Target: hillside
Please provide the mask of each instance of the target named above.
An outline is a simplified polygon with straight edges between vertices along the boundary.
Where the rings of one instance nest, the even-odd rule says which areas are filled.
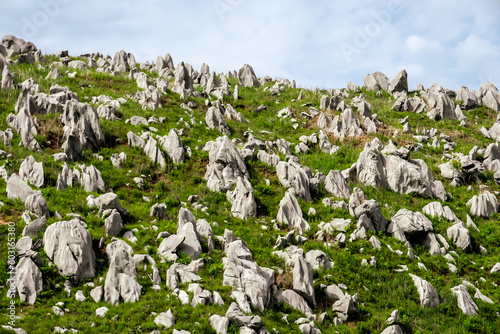
[[[364,76],[364,85],[325,90],[297,88],[293,79],[258,78],[249,64],[233,72],[215,74],[205,63],[199,71],[184,61],[175,66],[171,55],[159,56],[155,64],[137,62],[132,54],[121,51],[112,57],[97,53],[75,56],[63,51],[56,55],[43,55],[34,44],[6,35],[0,45],[0,229],[1,333],[14,333],[41,333],[498,333],[500,329],[500,209],[500,93],[492,83],[483,83],[478,92],[463,86],[455,91],[435,85],[409,92],[406,70],[390,80],[380,71]]]

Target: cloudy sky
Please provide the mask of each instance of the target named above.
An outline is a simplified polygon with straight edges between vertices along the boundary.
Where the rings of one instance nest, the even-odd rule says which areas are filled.
[[[298,85],[307,88],[344,88],[349,80],[362,86],[364,74],[382,71],[391,79],[402,69],[407,69],[410,88],[415,88],[421,82],[426,88],[435,82],[452,90],[464,85],[477,90],[481,82],[489,81],[500,87],[500,0],[481,0],[473,2],[462,0],[421,0],[417,1],[397,0],[328,0],[307,1],[291,0],[209,0],[205,1],[181,0],[106,1],[48,0],[0,0],[0,35],[13,34],[31,41],[45,53],[55,53],[61,50],[68,50],[72,56],[95,51],[112,55],[122,49],[135,54],[137,61],[154,61],[158,55],[171,54],[176,64],[184,60],[199,69],[204,61],[216,72],[236,70],[246,63],[252,65],[258,76],[295,79]]]

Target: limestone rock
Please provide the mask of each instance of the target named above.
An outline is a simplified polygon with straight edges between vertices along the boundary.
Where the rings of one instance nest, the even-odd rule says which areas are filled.
[[[80,282],[88,278],[93,278],[95,275],[95,255],[92,249],[92,239],[89,231],[84,227],[79,219],[74,219],[70,221],[62,221],[54,223],[47,228],[43,237],[45,254],[56,264],[61,275],[72,277],[75,281]]]
[[[397,92],[408,92],[408,85],[407,74],[406,70],[402,70],[402,71],[398,73],[394,79],[392,81],[388,88],[388,91],[392,94],[396,93]]]
[[[164,158],[164,153],[158,148],[157,141],[151,137],[150,138],[144,148],[144,151],[155,164],[159,164],[162,169],[166,166],[165,156]]]
[[[478,196],[476,195],[471,198],[466,204],[472,214],[476,216],[483,217],[488,217],[499,210],[499,206],[497,198],[493,194],[488,191],[486,191]]]
[[[220,132],[225,135],[229,135],[232,133],[231,132],[219,108],[214,107],[210,107],[207,112],[206,115],[205,119],[206,123],[209,128],[218,130]]]
[[[476,304],[472,299],[468,291],[466,285],[461,284],[456,286],[451,289],[452,292],[457,298],[458,307],[461,309],[464,314],[468,316],[472,316],[477,315],[478,308]]]
[[[276,171],[279,179],[282,185],[286,188],[293,188],[295,195],[300,198],[308,202],[312,201],[310,190],[310,181],[308,176],[301,165],[294,161],[291,160],[286,162],[282,161],[279,162],[276,167]]]
[[[422,306],[433,307],[438,306],[440,302],[439,301],[439,297],[435,288],[428,282],[417,276],[410,274],[410,278],[411,277],[416,287],[420,297],[420,301]]]
[[[231,213],[236,217],[241,219],[245,219],[249,217],[256,217],[257,213],[257,207],[254,196],[252,187],[250,182],[246,179],[238,177],[235,189],[227,192],[227,196],[228,200],[232,203],[231,209]]]
[[[244,87],[259,87],[260,85],[259,81],[258,81],[254,71],[252,67],[250,65],[246,64],[238,71],[238,76],[239,84],[243,86]]]
[[[42,289],[43,291],[42,273],[35,263],[28,257],[21,257],[21,258],[16,267],[15,276],[15,285],[21,301],[26,303],[33,304],[36,302],[36,298],[40,296]]]
[[[358,298],[357,294],[350,296],[349,294],[345,294],[344,297],[335,302],[332,307],[332,312],[337,312],[337,316],[344,321],[348,319],[357,315],[358,311]]]
[[[19,175],[24,181],[28,181],[35,186],[39,188],[43,186],[44,182],[44,171],[43,167],[42,162],[36,162],[33,156],[29,155],[23,162],[20,167],[19,171]]]
[[[465,249],[471,246],[471,236],[468,230],[463,222],[459,222],[448,228],[447,233],[448,238],[451,239],[456,246],[462,249]]]
[[[168,135],[163,137],[159,137],[159,142],[163,148],[168,154],[174,163],[184,163],[185,157],[185,150],[176,130],[177,129],[171,129]]]
[[[297,255],[293,257],[293,290],[295,291],[305,298],[311,306],[316,307],[316,301],[313,283],[314,283],[313,276],[313,268],[311,264],[302,256]]]
[[[331,194],[336,197],[348,199],[351,195],[351,191],[340,171],[336,170],[331,170],[327,176],[325,180],[325,189]]]
[[[277,215],[277,222],[282,223],[286,225],[291,229],[297,229],[299,234],[302,234],[310,228],[308,223],[303,217],[301,209],[295,196],[291,191],[287,191],[284,196],[280,203],[280,208]]]

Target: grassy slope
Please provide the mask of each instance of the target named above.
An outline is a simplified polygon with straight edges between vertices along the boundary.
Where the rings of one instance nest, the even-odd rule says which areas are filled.
[[[359,293],[360,317],[340,327],[333,327],[330,320],[318,325],[323,333],[378,333],[385,328],[384,322],[395,308],[399,308],[402,328],[411,333],[495,333],[500,326],[498,303],[493,306],[477,301],[480,316],[470,318],[463,316],[450,289],[464,279],[475,283],[481,276],[487,279],[486,283],[479,281],[478,286],[484,294],[499,303],[500,293],[490,282],[500,283],[500,277],[488,273],[491,266],[500,260],[498,213],[487,219],[473,217],[481,232],[471,231],[476,245],[469,253],[455,249],[460,256],[457,260],[458,274],[449,273],[444,257],[430,256],[423,247],[415,246],[414,252],[428,268],[427,273],[417,268],[417,262],[388,251],[387,244],[406,253],[404,245],[384,234],[377,234],[384,246],[376,251],[368,242],[358,241],[341,248],[317,242],[313,237],[319,223],[337,217],[350,218],[348,212],[323,207],[321,200],[326,194],[321,190],[321,196],[311,203],[299,202],[305,214],[311,206],[317,210],[317,216],[304,215],[312,227],[303,249],[321,249],[336,263],[332,269],[315,271],[315,280],[319,306],[315,313],[327,312],[332,315],[330,302],[326,301],[318,284],[345,283],[350,294]],[[162,97],[163,107],[157,111],[145,110],[131,99],[118,110],[122,120],[115,122],[100,120],[107,144],[98,153],[104,156],[104,161],[99,161],[88,151],[84,156],[84,163],[95,165],[101,172],[104,180],[119,196],[123,204],[131,213],[124,230],[138,229],[138,244],[132,245],[136,253],[149,253],[155,257],[160,242],[155,239],[159,230],[175,233],[180,201],[186,201],[189,195],[198,194],[200,203],[208,207],[208,211],[193,210],[195,217],[218,223],[214,234],[223,235],[225,228],[231,229],[248,244],[258,264],[285,272],[278,277],[281,287],[290,287],[290,269],[271,252],[277,235],[286,235],[286,230],[274,231],[272,225],[285,190],[279,183],[274,169],[257,162],[247,163],[258,206],[258,217],[245,222],[231,216],[229,204],[224,194],[208,191],[203,178],[208,162],[208,153],[198,150],[208,141],[218,137],[219,133],[204,126],[204,115],[207,109],[203,99],[191,99],[197,103],[194,115],[199,124],[187,130],[182,142],[193,150],[193,156],[177,166],[170,161],[163,170],[153,165],[139,149],[127,147],[126,132],[139,133],[147,128],[124,123],[132,115],[166,117],[167,123],[154,125],[160,135],[166,135],[172,127],[183,128],[182,118],[189,120],[188,115],[178,106],[182,102],[177,95],[170,92]],[[77,329],[84,333],[105,333],[150,332],[156,328],[152,312],[162,312],[171,308],[177,320],[176,329],[188,329],[194,333],[212,333],[208,319],[211,314],[224,314],[230,301],[230,289],[222,285],[222,261],[221,244],[216,243],[217,251],[210,255],[204,254],[206,264],[201,274],[204,288],[221,293],[227,306],[182,306],[163,283],[161,292],[153,291],[146,272],[140,270],[139,281],[144,287],[140,302],[112,307],[104,303],[78,302],[63,293],[64,280],[53,266],[43,267],[45,291],[33,307],[17,302],[18,325],[31,333],[48,333],[56,326]],[[479,134],[480,126],[491,126],[496,115],[486,107],[464,112],[470,121],[470,128],[459,128],[457,121],[430,121],[423,115],[390,111],[393,101],[387,93],[378,98],[374,93],[362,91],[384,124],[381,133],[341,142],[330,140],[343,148],[335,155],[331,156],[313,148],[310,153],[298,155],[303,164],[326,174],[331,169],[345,169],[355,162],[366,141],[378,136],[386,145],[391,138],[397,146],[415,141],[410,135],[403,134],[395,138],[388,137],[396,130],[403,131],[397,119],[409,116],[411,125],[418,124],[418,128],[435,128],[451,136],[458,145],[455,151],[466,154],[472,146],[485,147],[490,141]],[[261,140],[287,139],[295,145],[301,135],[315,132],[312,122],[300,118],[300,113],[309,109],[301,105],[307,101],[319,106],[320,92],[304,91],[304,100],[292,102],[301,90],[288,88],[278,98],[260,88],[240,88],[240,100],[231,103],[247,120],[246,124],[228,121],[233,137],[245,140],[243,133],[249,129]],[[59,115],[40,115],[41,129],[37,139],[44,149],[42,153],[32,153],[19,146],[20,137],[16,133],[11,148],[0,145],[1,149],[13,154],[13,158],[0,160],[11,174],[17,172],[23,157],[33,154],[36,160],[44,162],[45,185],[42,190],[52,213],[79,213],[84,216],[93,238],[97,240],[103,236],[104,222],[95,209],[85,207],[87,194],[79,186],[60,192],[54,188],[62,163],[54,161],[49,155],[61,151],[62,126],[58,120]],[[44,79],[49,71],[33,65],[11,66],[19,82],[32,77],[46,94],[53,83],[69,87],[84,102],[90,102],[92,96],[105,95],[117,98],[137,92],[137,84],[126,76],[115,77],[90,71],[77,71],[76,78]],[[482,182],[497,191],[491,175],[485,172],[469,192],[465,187],[453,188],[440,176],[438,167],[444,150],[427,148],[412,154],[412,158],[423,159],[453,198],[445,203],[465,222],[467,211],[465,202],[479,191],[478,187]],[[402,207],[417,211],[433,200],[355,184],[349,185],[362,188],[367,196],[380,202],[385,216],[389,218]],[[410,271],[431,282],[438,291],[442,302],[438,308],[430,309],[420,307],[418,294],[408,274],[393,271],[401,264],[408,265]],[[277,328],[280,333],[299,333],[298,326],[291,323],[302,315],[285,305],[278,305],[261,315],[267,329]],[[0,200],[6,204],[0,209],[1,220],[16,222],[16,232],[19,237],[25,224],[20,219],[25,207],[22,202],[7,199],[4,180],[0,180]],[[13,111],[20,90],[0,91],[0,129],[6,129],[6,115]],[[169,215],[166,221],[154,221],[149,215],[149,207],[156,202],[167,202]],[[290,121],[277,119],[276,112],[290,106],[302,125],[295,131]],[[98,254],[96,279],[86,281],[98,284],[107,271],[106,255]],[[0,293],[0,309],[7,307],[5,262],[0,263],[0,280],[4,286]],[[128,157],[119,170],[112,166],[108,157],[124,151]],[[63,317],[55,316],[50,309],[61,300],[70,311]],[[0,258],[6,258],[6,225],[0,227]],[[451,223],[432,218],[436,231],[444,235]],[[372,255],[377,258],[378,268],[360,266],[362,259],[369,259]],[[146,188],[136,188],[132,178],[145,174]],[[105,318],[95,317],[95,309],[105,305],[110,309]],[[158,264],[163,282],[170,264]],[[89,288],[82,284],[73,287],[73,294],[81,288],[89,298]],[[267,111],[256,114],[251,111],[261,104],[267,105]],[[481,243],[489,252],[488,257],[479,253],[478,247]],[[281,319],[283,314],[289,314],[289,325]],[[151,203],[143,202],[143,196],[151,197]],[[0,322],[6,323],[8,318],[2,313]],[[47,265],[49,259],[41,252]],[[232,88],[237,81],[230,79]],[[149,229],[156,224],[158,231]],[[263,181],[270,179],[270,187]],[[354,230],[354,223],[346,235]],[[51,218],[49,224],[58,220]]]

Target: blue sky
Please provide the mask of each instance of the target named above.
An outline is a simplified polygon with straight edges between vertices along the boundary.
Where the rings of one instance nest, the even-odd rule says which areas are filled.
[[[294,79],[301,87],[342,88],[350,80],[362,86],[364,74],[382,71],[391,79],[402,69],[407,69],[410,88],[415,88],[420,82],[426,87],[436,83],[452,90],[464,85],[477,90],[481,82],[489,81],[500,87],[500,1],[430,0],[409,1],[401,0],[302,1],[222,0],[197,1],[187,0],[100,1],[54,0],[0,0],[0,35],[13,34],[31,41],[46,54],[68,49],[72,56],[96,51],[113,56],[115,52],[123,49],[134,54],[138,61],[154,61],[158,55],[171,54],[176,64],[184,60],[199,70],[204,62],[217,72],[236,70],[246,63],[252,65],[258,76],[268,75],[272,77]]]

